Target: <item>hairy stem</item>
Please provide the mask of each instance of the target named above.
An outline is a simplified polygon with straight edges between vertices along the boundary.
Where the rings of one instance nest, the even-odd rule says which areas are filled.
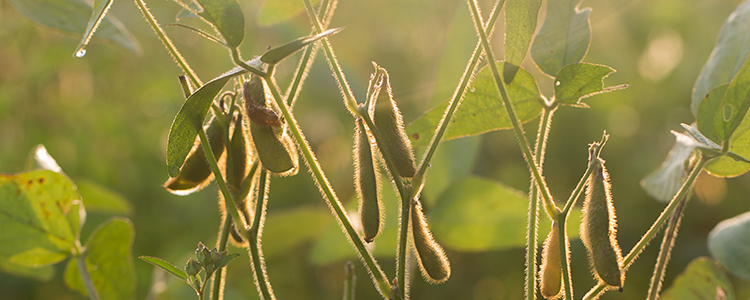
[[[99,300],[100,298],[94,284],[87,267],[85,260],[85,251],[75,257],[80,276],[82,280],[85,289],[88,295],[90,300]]]
[[[627,270],[638,256],[659,231],[667,220],[673,213],[681,199],[687,195],[692,188],[694,182],[698,175],[703,169],[709,160],[702,152],[697,164],[681,187],[677,193],[648,230],[628,254],[623,258],[623,272]],[[603,293],[606,288],[604,284],[600,282],[595,286],[585,295],[583,299],[597,299]]]
[[[248,241],[256,285],[263,300],[271,300],[275,299],[271,285],[267,274],[265,270],[265,263],[260,246],[260,240],[262,233],[262,223],[265,218],[268,188],[269,183],[267,175],[268,171],[263,168],[261,168],[258,184],[256,207],[252,225],[246,237]]]
[[[658,299],[667,265],[671,257],[671,253],[676,239],[684,209],[685,208],[688,197],[683,197],[678,204],[671,216],[662,242],[657,260],[651,280],[649,289],[646,300],[654,300]]]
[[[226,266],[216,272],[213,279],[214,280],[212,288],[212,300],[219,300],[223,299],[223,293],[225,281],[223,277]],[[218,245],[219,252],[225,251],[227,245],[232,223],[232,217],[229,215],[227,215],[221,228],[221,232],[220,239]]]
[[[541,174],[540,170],[535,158],[532,154],[528,141],[512,106],[509,97],[505,88],[505,84],[497,68],[494,55],[486,33],[482,28],[482,18],[477,5],[476,0],[466,0],[469,4],[472,16],[474,20],[475,28],[481,38],[485,53],[488,59],[488,63],[493,74],[495,82],[499,91],[509,119],[513,125],[513,129],[523,153],[524,158],[528,165],[545,202],[545,207],[550,217],[555,218],[557,214],[557,208],[553,201],[545,181]]]
[[[559,234],[559,243],[562,268],[564,291],[564,296],[566,300],[570,300],[574,299],[573,292],[572,284],[571,271],[568,253],[568,247],[569,243],[568,236],[566,232],[566,223],[567,215],[563,214],[558,214],[557,222]]]
[[[190,66],[160,26],[145,4],[144,0],[135,0],[136,4],[152,28],[169,52],[172,57],[179,66],[183,69],[184,73],[188,76],[195,87],[201,87],[203,84],[197,75]]]
[[[345,268],[346,278],[344,289],[344,293],[343,300],[354,300],[356,279],[356,275],[354,271],[354,265],[351,261],[347,261]]]

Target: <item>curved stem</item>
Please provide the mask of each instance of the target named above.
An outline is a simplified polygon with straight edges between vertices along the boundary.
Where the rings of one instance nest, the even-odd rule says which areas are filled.
[[[252,224],[248,232],[247,237],[251,255],[255,281],[263,300],[271,300],[275,299],[268,276],[265,270],[265,263],[260,246],[260,240],[262,233],[262,228],[261,224],[265,218],[268,188],[269,184],[267,175],[268,171],[263,168],[261,168],[258,184],[257,198],[256,203],[256,208]]]
[[[694,182],[698,175],[703,169],[709,160],[702,152],[697,164],[683,184],[678,192],[648,230],[628,254],[623,258],[623,271],[627,271],[631,265],[642,251],[659,231],[676,208],[681,198],[686,196],[691,189]],[[604,284],[600,282],[595,286],[585,295],[583,299],[598,299],[602,292],[607,288]]]
[[[201,87],[203,84],[197,75],[186,61],[160,26],[155,18],[148,9],[144,1],[145,0],[135,0],[136,4],[154,31],[167,49],[174,60],[183,70],[187,76],[188,76],[195,87]]]
[[[90,300],[99,300],[100,298],[92,280],[85,261],[85,250],[80,254],[75,257],[80,276],[84,285],[84,287],[88,295]]]
[[[535,158],[532,154],[528,141],[512,106],[509,97],[505,88],[505,84],[496,66],[493,52],[486,33],[482,28],[482,17],[478,10],[476,0],[466,0],[469,4],[472,16],[474,20],[475,28],[481,38],[485,53],[488,59],[490,68],[493,74],[495,82],[499,91],[509,119],[513,125],[513,129],[518,141],[524,157],[528,165],[545,202],[545,207],[550,217],[556,217],[557,213],[557,209],[551,196],[546,183],[543,178]]]
[[[688,197],[683,197],[678,204],[671,216],[662,242],[652,278],[646,300],[654,300],[658,299],[667,265],[670,259],[672,250],[675,242],[683,213]]]

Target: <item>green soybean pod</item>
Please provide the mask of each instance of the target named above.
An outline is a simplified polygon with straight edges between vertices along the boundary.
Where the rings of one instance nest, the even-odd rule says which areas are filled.
[[[229,182],[235,188],[240,189],[249,169],[250,164],[247,143],[246,131],[243,126],[243,115],[241,112],[237,117],[234,126],[233,134],[231,138],[232,160],[233,182]]]
[[[213,178],[213,174],[207,161],[200,139],[196,138],[194,145],[187,157],[180,170],[178,176],[168,179],[163,186],[171,193],[177,195],[188,195],[200,190],[211,182]],[[223,154],[225,150],[225,145],[223,137],[223,132],[224,128],[219,119],[215,117],[212,117],[205,129],[213,155],[218,160]]]
[[[403,118],[399,109],[392,96],[392,92],[387,71],[385,69],[378,67],[380,72],[382,72],[382,77],[375,87],[369,109],[374,125],[378,130],[385,145],[379,145],[383,155],[388,155],[393,161],[399,175],[406,178],[410,178],[414,176],[416,172],[416,165],[411,143],[405,131],[404,127]]]
[[[292,147],[288,139],[276,133],[274,127],[259,125],[252,122],[249,124],[251,134],[255,147],[256,152],[263,166],[271,172],[284,174],[288,172],[296,172],[297,164],[296,153]]]
[[[616,238],[617,230],[616,214],[612,200],[611,189],[608,173],[604,165],[604,161],[599,158],[593,171],[587,180],[587,187],[586,196],[583,206],[583,216],[581,228],[581,239],[588,251],[588,257],[594,276],[606,284],[612,286],[621,287],[624,280],[624,274],[622,270],[622,253]]]
[[[362,118],[357,118],[356,122],[354,152],[355,182],[355,189],[360,201],[359,208],[359,212],[364,232],[364,240],[369,243],[377,236],[382,226],[384,217],[382,203],[378,196],[378,185],[377,175],[374,168],[373,159],[367,131]]]
[[[418,200],[414,200],[412,203],[411,220],[414,245],[416,250],[422,275],[428,283],[435,284],[443,283],[450,277],[451,271],[449,262],[442,247],[435,241],[430,231]]]
[[[543,246],[542,259],[539,276],[540,280],[540,292],[545,299],[556,299],[562,296],[561,290],[562,282],[562,268],[560,252],[559,235],[559,230],[556,222],[553,222],[551,230]]]

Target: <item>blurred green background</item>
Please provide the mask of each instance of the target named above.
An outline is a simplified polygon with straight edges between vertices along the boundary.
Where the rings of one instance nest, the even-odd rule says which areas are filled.
[[[84,59],[71,56],[79,40],[36,26],[3,0],[0,11],[0,172],[21,173],[28,151],[41,142],[73,180],[93,180],[121,194],[133,204],[136,237],[133,254],[159,256],[182,267],[199,242],[214,245],[220,218],[215,185],[188,197],[172,196],[160,186],[167,178],[165,159],[167,131],[184,98],[176,77],[181,74],[132,1],[116,1],[110,11],[130,29],[144,48],[141,56],[94,40]],[[566,199],[586,167],[587,144],[600,138],[604,129],[612,135],[602,155],[608,164],[619,221],[619,242],[627,252],[657,217],[664,205],[647,196],[638,182],[660,164],[675,141],[669,132],[694,121],[689,109],[691,88],[712,48],[720,26],[740,1],[666,0],[586,0],[582,5],[591,7],[592,43],[585,61],[611,66],[618,71],[605,80],[606,85],[631,84],[628,89],[585,99],[591,109],[561,107],[553,121],[544,173],[556,199]],[[453,0],[340,1],[330,27],[347,28],[330,39],[357,98],[363,98],[374,60],[389,71],[394,92],[407,124],[451,95],[477,40],[465,1]],[[346,259],[320,260],[328,253],[311,239],[283,244],[284,236],[314,227],[312,238],[337,229],[331,216],[304,225],[292,218],[266,227],[267,266],[278,299],[340,299]],[[338,195],[350,207],[354,207],[351,159],[353,125],[324,58],[320,51],[294,111]],[[503,131],[447,142],[438,152],[425,193],[427,214],[431,204],[450,183],[471,174],[496,180],[522,191],[528,190],[528,171],[511,131]],[[523,299],[523,248],[477,253],[464,253],[446,248],[454,272],[447,283],[431,287],[415,272],[412,278],[412,299]],[[719,221],[750,210],[750,180],[747,175],[727,180],[702,176],[697,185],[697,195],[688,205],[665,279],[666,288],[694,257],[708,255],[706,235]],[[246,36],[241,48],[246,58],[310,32],[308,17],[302,12],[280,23],[269,24],[271,12],[262,12],[263,1],[240,1],[246,18]],[[273,179],[268,214],[328,212],[325,203],[304,169],[295,177]],[[182,28],[165,29],[205,82],[232,67],[227,50]],[[63,286],[61,264],[52,280],[44,283],[0,273],[1,299],[84,299]],[[138,278],[137,299],[193,299],[192,289],[139,260],[135,261]],[[641,299],[645,296],[661,236],[657,237],[628,272],[624,293],[609,292],[601,299]],[[229,265],[226,299],[256,299],[257,295],[244,249],[229,248],[244,255]],[[594,283],[589,274],[584,248],[578,239],[572,241],[574,288],[580,298]],[[171,1],[148,1],[153,12],[163,25],[173,23],[179,7]],[[357,299],[379,298],[362,266],[357,262]],[[278,67],[277,80],[285,88],[296,65],[299,53]],[[550,95],[553,80],[542,76],[528,56],[524,66],[536,77],[544,94]],[[750,299],[750,283],[729,274],[739,299]],[[82,240],[109,215],[89,213]],[[378,256],[387,274],[394,274],[394,258]],[[502,51],[502,26],[498,27],[493,41],[498,57]],[[479,2],[487,15],[492,2],[485,0]],[[536,131],[535,121],[526,126],[530,136]],[[343,254],[355,260],[353,249]]]

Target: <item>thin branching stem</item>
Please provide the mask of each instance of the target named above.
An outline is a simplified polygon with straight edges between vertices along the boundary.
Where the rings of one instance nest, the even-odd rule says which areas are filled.
[[[701,153],[698,162],[685,181],[679,190],[646,233],[623,259],[623,271],[627,271],[631,265],[642,251],[660,230],[672,214],[680,201],[692,188],[694,181],[710,159],[705,156],[705,154]],[[604,292],[607,286],[600,282],[595,286],[584,296],[583,300],[592,299],[597,299]]]
[[[509,119],[510,120],[524,157],[529,167],[544,200],[546,210],[550,217],[555,218],[557,214],[557,208],[553,201],[535,158],[532,154],[527,138],[511,104],[509,97],[505,88],[505,84],[497,68],[494,55],[486,33],[482,28],[482,18],[477,5],[476,0],[466,0],[469,4],[471,13],[474,20],[475,29],[480,36],[484,49],[485,54],[488,59],[488,63],[493,74],[495,82],[499,91]]]
[[[172,57],[179,66],[183,69],[184,73],[188,76],[195,87],[199,87],[203,85],[203,83],[171,41],[159,24],[155,18],[151,13],[143,0],[135,0],[136,4],[152,28],[169,52]]]
[[[246,237],[248,241],[256,283],[263,300],[271,300],[275,299],[271,285],[267,274],[265,270],[265,263],[260,246],[260,238],[262,234],[262,224],[265,215],[268,189],[269,182],[267,177],[268,171],[261,167],[258,183],[257,197],[253,221]]]
[[[676,239],[684,209],[685,208],[688,197],[683,197],[679,202],[670,219],[661,244],[659,253],[652,277],[646,300],[654,300],[658,299],[666,269],[670,259],[672,250]]]

